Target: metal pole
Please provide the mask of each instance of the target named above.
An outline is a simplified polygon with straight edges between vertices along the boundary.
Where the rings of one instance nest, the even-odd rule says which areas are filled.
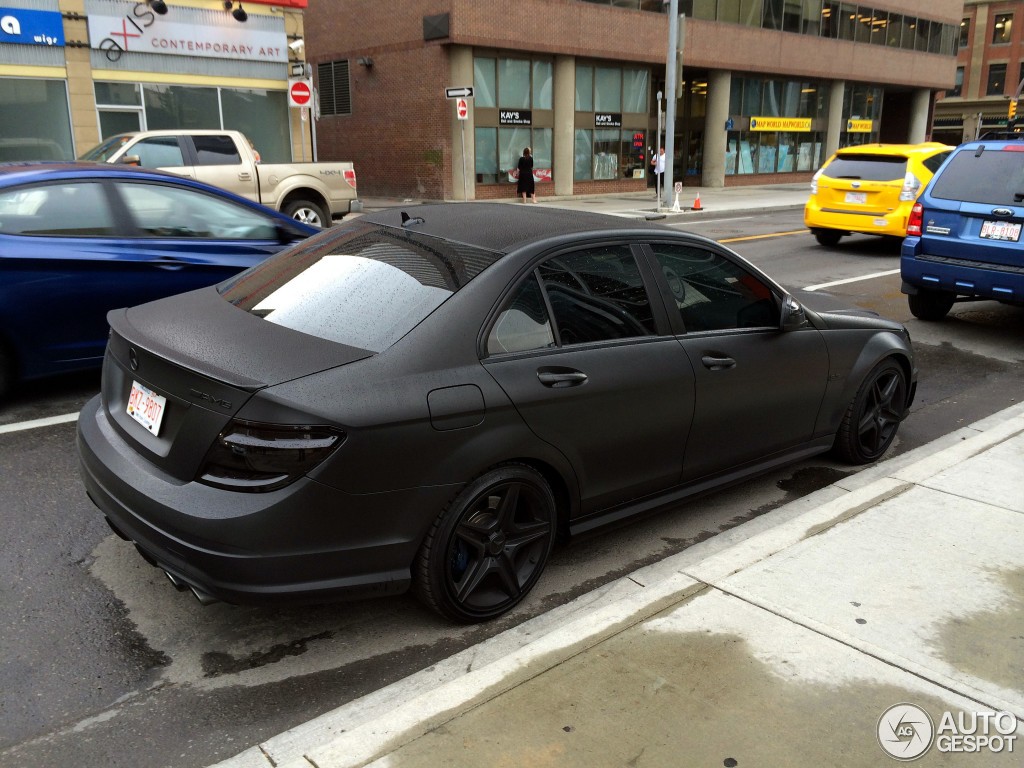
[[[654,158],[656,167],[660,154],[661,146],[661,138],[663,126],[663,120],[662,103],[663,93],[658,90],[657,97],[657,104],[658,108],[657,117],[656,140],[655,153]],[[660,208],[662,204],[661,196],[662,182],[662,176],[655,172],[657,208]]]
[[[677,62],[677,54],[679,23],[678,10],[678,0],[670,0],[670,4],[668,16],[669,24],[668,48],[666,62],[666,91],[667,101],[665,135],[666,158],[664,175],[665,179],[663,186],[664,196],[663,203],[666,208],[671,206],[670,200],[674,177],[674,137],[676,120]]]
[[[468,202],[468,183],[466,162],[465,141],[465,120],[460,120],[461,130],[462,159],[463,171],[463,191],[464,193],[463,200]],[[456,99],[456,104],[458,103]]]

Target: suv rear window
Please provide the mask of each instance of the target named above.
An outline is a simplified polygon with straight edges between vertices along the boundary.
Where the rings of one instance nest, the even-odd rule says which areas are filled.
[[[838,156],[824,168],[823,175],[838,179],[854,179],[872,181],[888,181],[903,180],[905,176],[907,161],[906,157],[850,153]]]
[[[1024,152],[983,149],[958,151],[939,175],[935,177],[931,195],[937,198],[991,205],[1009,206],[1018,205],[1024,200]]]
[[[273,323],[325,339],[372,352],[383,351],[407,333],[468,282],[498,258],[500,254],[410,231],[357,221],[328,230],[217,286],[223,298],[240,308]]]

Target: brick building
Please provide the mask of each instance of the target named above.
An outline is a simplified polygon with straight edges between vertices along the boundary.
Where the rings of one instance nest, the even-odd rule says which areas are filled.
[[[319,94],[318,147],[322,159],[352,159],[358,164],[361,193],[452,199],[510,197],[516,160],[525,146],[533,147],[539,195],[644,190],[650,182],[647,162],[658,141],[658,91],[663,91],[668,35],[667,5],[659,0],[310,0],[306,16],[307,49]],[[682,78],[673,135],[675,180],[708,186],[806,180],[835,147],[872,141],[922,141],[929,136],[933,93],[949,88],[954,80],[963,0],[873,0],[870,5],[822,0],[680,0],[679,10],[686,15]],[[456,102],[445,97],[446,87],[473,86],[464,121],[456,118]]]
[[[966,0],[958,33],[959,41],[954,83],[952,88],[940,93],[936,101],[932,131],[936,140],[954,144],[973,139],[988,130],[998,130],[1006,125],[1009,101],[1024,78],[1022,55],[1024,16],[1024,2],[994,2],[990,0]]]

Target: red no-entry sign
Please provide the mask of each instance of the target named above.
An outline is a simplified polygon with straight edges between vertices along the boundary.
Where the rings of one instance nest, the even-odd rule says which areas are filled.
[[[306,107],[310,106],[312,95],[312,86],[311,81],[304,79],[299,79],[295,80],[290,80],[288,92],[289,100],[289,105],[295,107]]]
[[[468,101],[464,98],[459,98],[456,103],[457,111],[458,120],[464,120],[468,119]]]

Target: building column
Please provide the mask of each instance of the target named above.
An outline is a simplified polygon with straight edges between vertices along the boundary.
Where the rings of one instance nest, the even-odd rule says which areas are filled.
[[[839,149],[840,136],[844,126],[843,107],[845,95],[845,81],[833,81],[830,90],[825,147],[823,158],[827,159]]]
[[[555,57],[553,76],[554,80],[553,99],[553,147],[554,191],[556,195],[573,195],[575,127],[575,56],[559,55]]]
[[[925,141],[928,134],[929,112],[931,101],[931,91],[927,89],[919,89],[914,91],[912,98],[910,120],[907,143],[920,143]]]
[[[713,70],[709,72],[704,133],[704,145],[702,159],[702,186],[714,188],[725,187],[725,162],[727,146],[727,135],[726,122],[729,117],[730,94],[732,73],[725,70]]]
[[[446,106],[450,111],[450,132],[452,152],[450,199],[458,200],[475,200],[475,138],[474,99],[469,99],[468,119],[458,120],[456,108],[457,101],[451,98]],[[455,45],[450,47],[449,58],[451,87],[472,86],[474,82],[473,51],[472,47]],[[463,130],[465,141],[463,154]]]

